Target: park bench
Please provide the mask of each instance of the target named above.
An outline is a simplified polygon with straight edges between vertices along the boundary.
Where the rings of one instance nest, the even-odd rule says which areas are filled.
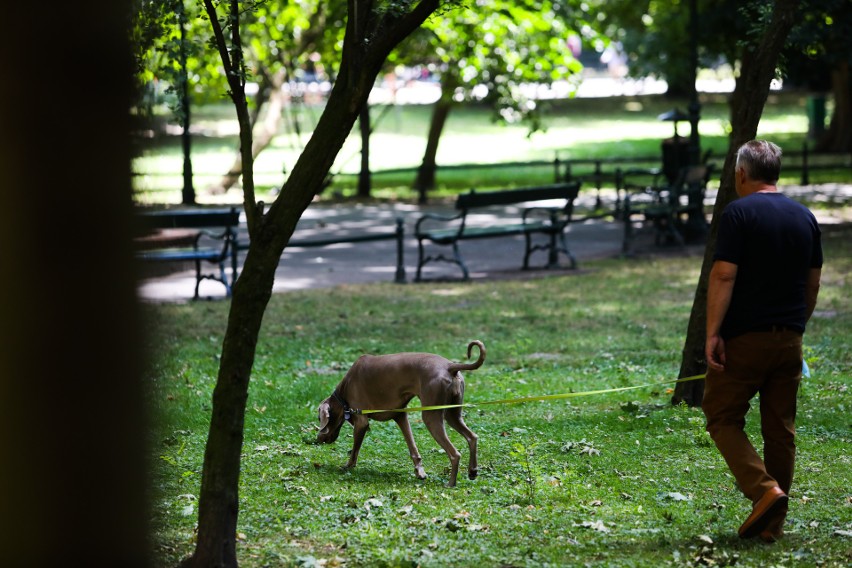
[[[633,254],[633,245],[636,235],[634,216],[639,215],[641,221],[650,224],[654,229],[655,245],[670,244],[685,245],[686,241],[684,234],[688,231],[692,234],[705,234],[707,223],[704,210],[704,202],[706,187],[713,170],[713,164],[702,164],[682,167],[672,184],[659,182],[662,172],[658,169],[631,169],[622,171],[620,176],[621,184],[619,191],[625,191],[621,216],[624,223],[623,254]],[[642,179],[645,183],[637,183],[636,178]]]
[[[528,270],[530,257],[535,251],[548,250],[547,268],[558,267],[558,253],[562,251],[570,260],[571,268],[576,268],[577,261],[568,248],[565,239],[565,230],[571,219],[575,200],[579,193],[580,181],[572,181],[552,185],[483,192],[472,190],[458,196],[454,208],[460,212],[453,216],[433,214],[425,214],[418,219],[415,225],[415,236],[418,242],[418,263],[415,281],[420,281],[423,265],[433,261],[442,261],[458,265],[461,269],[465,280],[469,279],[469,272],[459,249],[459,241],[517,235],[525,235],[525,251],[522,268]],[[533,206],[523,208],[520,222],[482,224],[472,224],[468,222],[468,214],[472,210],[495,206],[523,204],[555,200],[562,201],[561,206]],[[447,257],[442,253],[426,254],[426,244],[451,248],[452,257]],[[545,242],[534,242],[533,237],[536,233],[547,236]]]
[[[237,277],[238,228],[240,217],[239,209],[234,207],[226,209],[191,209],[146,211],[138,214],[140,233],[134,240],[137,258],[143,261],[168,262],[194,262],[196,277],[194,299],[199,298],[199,286],[202,280],[209,279],[221,282],[225,287],[227,296],[231,295],[232,287]],[[204,274],[201,267],[204,262],[214,264],[218,269],[218,273]],[[226,277],[226,269],[229,261],[231,265],[231,278]]]

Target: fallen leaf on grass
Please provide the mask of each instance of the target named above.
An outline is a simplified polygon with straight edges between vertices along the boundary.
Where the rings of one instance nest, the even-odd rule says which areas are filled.
[[[599,520],[594,522],[590,521],[585,521],[579,524],[575,525],[580,527],[587,528],[601,532],[608,532],[611,530],[601,521]]]
[[[690,501],[691,498],[679,492],[670,492],[661,494],[661,498],[676,501]]]
[[[833,536],[839,536],[852,537],[852,531],[848,530],[843,530],[839,529],[832,532]]]

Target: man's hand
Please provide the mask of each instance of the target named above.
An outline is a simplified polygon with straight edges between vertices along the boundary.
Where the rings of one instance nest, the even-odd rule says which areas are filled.
[[[725,351],[725,343],[721,336],[717,335],[711,335],[713,336],[708,336],[705,345],[705,355],[708,366],[712,369],[718,371],[724,371],[725,369],[726,358]]]

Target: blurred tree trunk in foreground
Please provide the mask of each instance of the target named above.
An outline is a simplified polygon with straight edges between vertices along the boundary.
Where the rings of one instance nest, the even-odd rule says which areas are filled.
[[[779,53],[795,21],[799,0],[779,0],[775,5],[771,19],[756,45],[744,48],[740,73],[731,102],[731,121],[733,129],[729,141],[729,147],[723,167],[720,186],[715,204],[700,276],[692,308],[683,352],[679,379],[702,374],[706,369],[704,351],[706,332],[706,306],[708,282],[718,231],[718,220],[726,205],[735,199],[734,175],[736,152],[742,144],[754,138],[769,92],[770,82],[774,78]],[[674,405],[684,402],[691,406],[699,406],[703,400],[704,380],[680,383],[676,386],[672,401]]]
[[[130,107],[132,103],[132,59],[129,44],[130,2],[58,3],[38,14],[38,34],[22,22],[33,21],[33,8],[21,2],[5,6],[8,25],[0,37],[3,54],[0,71],[7,79],[0,95],[0,169],[4,174],[4,205],[0,213],[2,256],[0,343],[0,481],[5,496],[0,501],[0,566],[52,567],[80,563],[91,566],[143,567],[150,565],[147,536],[148,510],[145,395],[141,384],[140,334],[131,246]]]

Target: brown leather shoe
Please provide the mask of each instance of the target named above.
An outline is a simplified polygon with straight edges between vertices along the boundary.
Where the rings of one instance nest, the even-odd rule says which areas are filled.
[[[765,494],[755,503],[751,514],[739,529],[738,533],[740,537],[745,539],[754,537],[760,533],[766,528],[774,513],[787,504],[788,500],[788,496],[777,486],[763,493]]]

